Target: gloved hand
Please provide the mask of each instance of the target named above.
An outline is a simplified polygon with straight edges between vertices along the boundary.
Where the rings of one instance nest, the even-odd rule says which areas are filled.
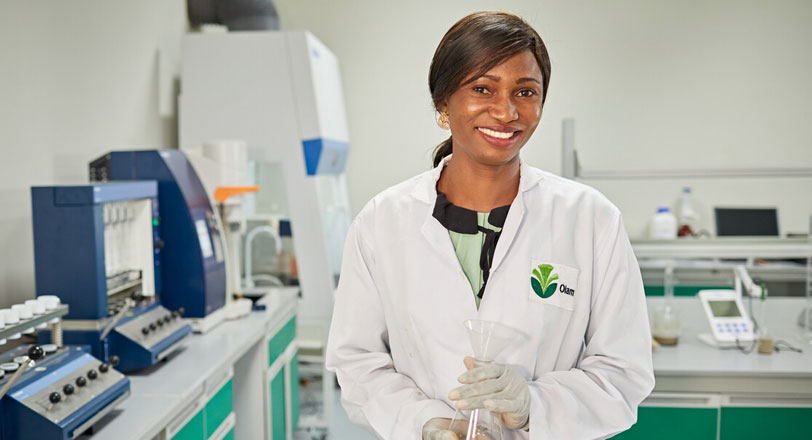
[[[422,431],[422,440],[454,440],[465,439],[468,426],[467,420],[461,419],[456,420],[453,427],[451,427],[451,419],[445,418],[433,418],[424,424]]]
[[[466,357],[464,362],[469,371],[460,376],[457,380],[465,385],[454,389],[449,394],[449,399],[456,401],[456,408],[463,410],[469,410],[479,408],[484,408],[492,411],[498,415],[503,425],[510,429],[523,429],[529,421],[530,403],[530,394],[529,387],[525,379],[510,365],[477,361],[470,357]]]

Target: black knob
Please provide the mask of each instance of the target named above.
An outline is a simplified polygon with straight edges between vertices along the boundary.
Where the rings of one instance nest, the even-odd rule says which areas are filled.
[[[73,394],[73,393],[75,390],[73,385],[71,384],[65,384],[63,388],[63,392],[67,395]]]
[[[87,372],[87,377],[92,380],[94,380],[97,378],[98,374],[96,370],[92,369]]]
[[[36,361],[42,358],[45,354],[43,348],[37,345],[30,347],[27,352],[28,357],[32,360]]]
[[[133,291],[133,293],[131,295],[131,299],[135,301],[135,302],[139,302],[143,299],[143,295],[142,292],[138,291]]]
[[[142,334],[146,336],[147,335],[149,334],[150,330],[148,327],[143,327],[141,330]]]
[[[149,325],[149,329],[153,331],[157,329],[157,325],[156,327],[155,323],[150,323]]]
[[[120,360],[119,356],[115,355],[111,355],[113,356],[110,356],[109,361],[110,365],[114,367],[118,366],[120,362]]]
[[[78,387],[82,387],[86,385],[87,383],[87,381],[85,377],[81,376],[77,378],[75,382]]]
[[[157,240],[154,245],[155,248],[158,249],[163,249],[165,246],[165,242],[161,240]]]
[[[172,319],[177,319],[180,315],[181,314],[177,311],[173,311],[171,315],[172,317]]]
[[[179,316],[183,316],[185,313],[185,309],[182,307],[181,307],[177,309]]]
[[[164,324],[163,319],[158,319],[156,322],[157,326],[162,327]]]
[[[61,395],[57,392],[52,392],[49,396],[49,401],[53,404],[55,404],[61,401]]]
[[[106,363],[101,363],[98,368],[99,372],[103,373],[107,373],[109,370],[110,365]]]
[[[169,323],[171,322],[171,315],[167,314],[168,315],[164,316],[163,321],[168,324]]]

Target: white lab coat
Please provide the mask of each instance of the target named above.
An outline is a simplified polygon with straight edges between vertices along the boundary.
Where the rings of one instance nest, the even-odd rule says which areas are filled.
[[[500,322],[527,334],[495,360],[513,365],[528,381],[531,394],[530,433],[504,429],[505,439],[589,439],[609,437],[630,427],[636,420],[637,405],[650,393],[654,384],[650,343],[650,331],[641,276],[618,209],[598,192],[586,186],[522,164],[519,191],[512,204],[496,249],[490,276],[479,311],[446,229],[432,216],[436,195],[436,183],[443,165],[381,192],[362,209],[348,232],[327,350],[327,368],[336,372],[342,391],[342,403],[352,421],[365,426],[379,438],[420,440],[423,423],[434,417],[452,417],[454,410],[448,395],[465,369],[462,358],[473,353],[462,321],[475,318]],[[561,287],[549,298],[540,298],[531,286],[532,269],[548,263],[572,295],[563,294]]]

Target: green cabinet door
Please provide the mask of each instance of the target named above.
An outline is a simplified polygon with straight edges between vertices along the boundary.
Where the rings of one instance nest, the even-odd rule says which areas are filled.
[[[290,369],[290,385],[291,417],[292,430],[295,431],[298,425],[299,415],[299,385],[298,362],[298,354],[295,354],[291,360],[288,368]]]
[[[720,440],[744,440],[755,439],[760,440],[777,438],[789,440],[798,439],[812,439],[812,408],[785,408],[743,407],[723,407],[721,411]]]
[[[614,439],[631,440],[649,440],[653,439],[662,440],[716,440],[717,428],[718,408],[657,407],[639,407],[637,423],[628,430],[613,437]]]
[[[204,410],[200,410],[181,430],[172,437],[172,440],[206,440],[204,421]]]
[[[229,380],[226,384],[222,386],[214,396],[210,399],[205,408],[205,414],[206,438],[211,437],[233,410],[233,391],[232,380]]]
[[[268,346],[269,366],[273,364],[279,356],[281,356],[293,340],[294,340],[296,331],[296,319],[294,315],[269,341]]]
[[[285,394],[285,388],[284,367],[273,377],[270,383],[271,399],[270,405],[271,407],[271,436],[272,440],[284,440],[286,439]]]

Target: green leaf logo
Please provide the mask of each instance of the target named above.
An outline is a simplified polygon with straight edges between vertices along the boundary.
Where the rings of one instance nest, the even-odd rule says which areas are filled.
[[[531,286],[536,294],[541,298],[548,298],[553,295],[558,287],[559,284],[552,282],[559,279],[558,274],[553,273],[554,267],[548,264],[542,264],[532,271],[533,275],[531,278]]]

